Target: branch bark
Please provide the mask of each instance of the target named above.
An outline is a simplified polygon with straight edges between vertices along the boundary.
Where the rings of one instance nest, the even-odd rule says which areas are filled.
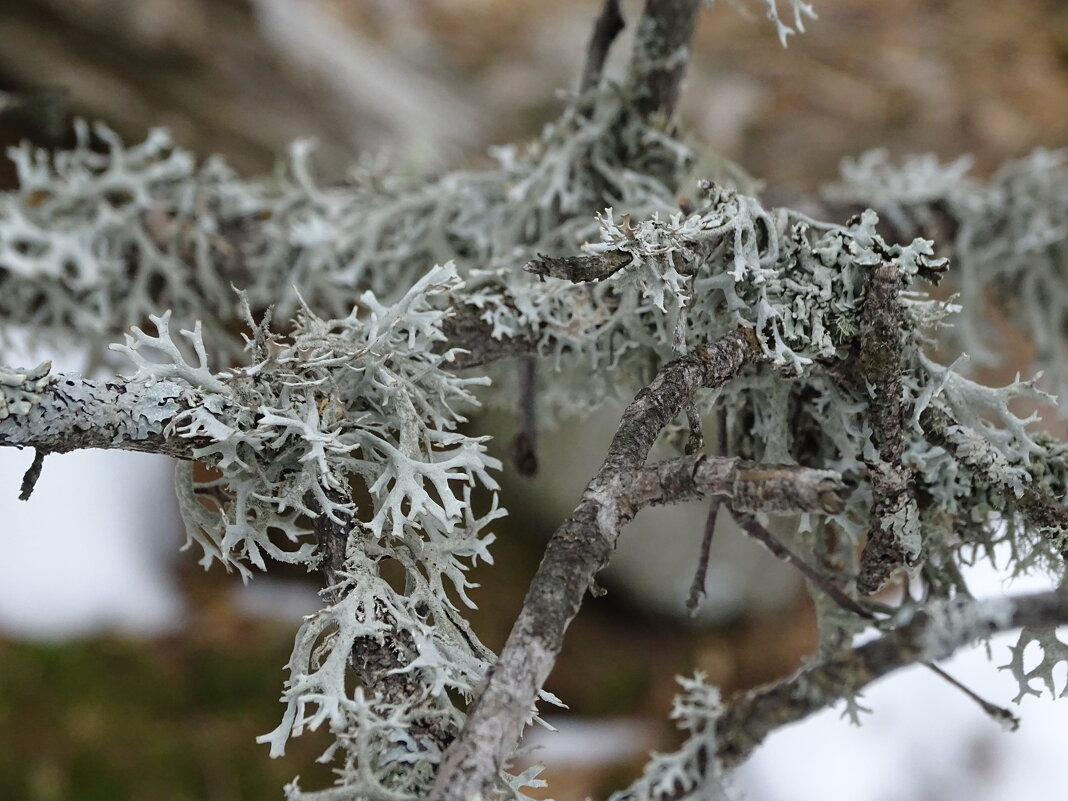
[[[626,85],[637,112],[646,119],[657,117],[670,120],[675,108],[690,54],[691,44],[701,0],[646,0],[644,10],[638,24]]]
[[[357,639],[353,646],[349,661],[353,671],[369,696],[384,703],[386,708],[402,709],[421,700],[424,689],[417,683],[415,672],[406,668],[418,652],[413,643],[405,640],[394,626],[396,621],[385,619],[390,628],[381,638],[367,637]],[[337,586],[345,569],[347,545],[353,537],[365,540],[370,536],[353,533],[362,524],[354,517],[339,522],[320,512],[311,519],[324,558],[321,568],[328,588]],[[457,734],[447,723],[444,717],[411,721],[410,733],[427,751],[444,750]],[[351,501],[337,489],[328,489],[324,491],[330,500],[339,505]],[[329,600],[334,603],[340,600],[336,591],[328,590]],[[313,501],[309,508],[317,508]]]
[[[622,250],[610,250],[601,254],[591,255],[555,257],[539,254],[523,267],[526,271],[543,278],[548,277],[566,280],[575,283],[605,280],[625,267],[633,260],[633,255]]]
[[[169,435],[164,432],[175,417],[196,405],[187,388],[170,381],[159,381],[150,386],[143,382],[83,380],[78,374],[55,374],[42,383],[24,414],[11,414],[0,419],[0,446],[33,447],[41,454],[62,453],[88,448],[115,449],[162,454],[185,460],[193,459],[193,451],[210,443],[206,440]],[[0,385],[0,399],[10,396],[11,388]]]
[[[872,491],[872,511],[867,543],[863,550],[856,585],[861,594],[872,594],[884,585],[895,569],[918,558],[918,550],[910,551],[911,539],[919,537],[919,515],[914,495],[912,470],[902,463],[904,447],[902,396],[902,313],[899,297],[902,281],[897,267],[891,264],[882,264],[871,271],[866,282],[866,296],[860,310],[858,369],[858,383],[869,399],[868,415],[878,456],[867,461]]]
[[[1068,530],[1068,508],[1052,496],[1030,485],[1024,487],[1022,494],[1018,498],[1013,488],[1005,479],[1002,471],[1008,467],[1004,457],[979,434],[959,424],[947,413],[929,405],[920,415],[920,423],[927,439],[931,444],[942,447],[964,467],[1004,495],[1029,523],[1049,536]]]
[[[612,476],[612,492],[618,500],[636,512],[647,505],[687,502],[709,496],[730,500],[732,509],[740,511],[760,511],[772,513],[784,513],[804,510],[834,514],[842,511],[848,491],[837,472],[792,466],[757,464],[733,457],[712,457],[701,454],[663,461]]]
[[[596,575],[607,563],[621,528],[641,508],[619,496],[619,479],[642,466],[658,434],[681,410],[699,388],[721,386],[762,352],[753,330],[739,328],[705,348],[666,364],[648,387],[642,390],[625,410],[602,467],[589,483],[577,508],[552,536],[502,653],[488,674],[485,688],[470,708],[463,732],[443,756],[430,801],[462,801],[489,796],[504,760],[513,752],[541,688],[559,654],[568,625],[577,613],[584,595]]]
[[[435,351],[441,353],[456,349],[461,350],[448,365],[456,369],[464,369],[476,367],[498,360],[535,353],[536,345],[533,340],[521,337],[510,337],[494,338],[492,326],[480,317],[477,307],[460,304],[442,322],[442,330],[446,338],[436,346]]]
[[[1007,630],[1038,624],[1060,624],[1068,622],[1068,592],[1057,590],[1012,598],[981,601],[959,599],[931,605],[897,630],[837,657],[805,668],[784,681],[747,692],[729,702],[717,725],[718,758],[723,767],[728,769],[740,764],[774,729],[800,720],[839,701],[848,693],[856,692],[878,679],[900,668],[925,661],[940,661],[980,637]]]
[[[586,92],[599,84],[605,62],[612,44],[626,25],[620,9],[618,0],[605,0],[600,13],[595,23],[587,49],[587,55],[579,85],[579,92]]]

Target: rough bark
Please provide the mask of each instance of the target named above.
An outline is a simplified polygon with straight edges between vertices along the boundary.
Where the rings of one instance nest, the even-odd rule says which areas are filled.
[[[368,696],[384,704],[386,708],[404,708],[421,700],[424,689],[417,680],[417,673],[404,669],[417,656],[414,644],[406,641],[391,618],[384,616],[380,620],[391,627],[381,638],[367,637],[357,639],[353,646],[349,664]],[[347,545],[361,523],[353,517],[338,521],[325,514],[319,514],[312,518],[312,524],[324,557],[322,568],[329,588],[323,592],[332,603],[339,601],[338,593],[330,588],[338,584],[345,569]],[[434,719],[412,720],[410,728],[411,737],[422,742],[421,746],[429,750],[443,750],[456,737],[456,731],[448,725],[447,717],[441,716]],[[338,490],[330,489],[325,492],[332,502],[343,504],[351,500]]]
[[[117,449],[162,454],[181,459],[192,459],[194,450],[210,443],[194,438],[185,438],[166,431],[168,425],[179,415],[197,405],[187,389],[172,381],[160,381],[150,386],[142,382],[84,380],[78,374],[56,374],[36,394],[36,399],[25,414],[12,414],[0,419],[0,446],[33,447],[41,454],[62,453],[88,448]],[[11,392],[11,388],[0,385],[0,398]]]
[[[878,457],[867,461],[873,496],[871,522],[856,584],[860,593],[871,594],[884,585],[895,569],[918,558],[919,554],[908,552],[907,537],[914,532],[918,537],[919,517],[912,487],[912,470],[901,463],[904,446],[902,396],[902,351],[901,308],[898,296],[902,285],[900,274],[895,266],[884,263],[870,272],[866,285],[866,296],[860,310],[859,353],[857,360],[858,382],[868,395],[868,416]]]
[[[469,709],[467,722],[458,740],[445,753],[430,798],[434,801],[464,801],[489,795],[504,761],[513,752],[539,692],[560,651],[566,629],[578,611],[584,595],[614,549],[619,530],[638,510],[615,493],[619,477],[641,467],[662,428],[678,415],[697,389],[723,384],[762,352],[753,331],[739,328],[713,344],[666,364],[647,388],[643,389],[625,410],[602,467],[588,485],[577,508],[552,537],[501,655],[487,676],[486,687]]]
[[[982,436],[959,425],[947,412],[930,406],[920,414],[920,422],[927,440],[932,444],[942,447],[969,471],[1001,492],[1009,499],[1013,507],[1028,523],[1049,536],[1068,531],[1068,508],[1047,493],[1029,485],[1024,487],[1021,495],[1017,497],[1014,490],[1004,479],[1000,472],[1006,465],[1004,457],[992,445],[976,448],[976,443],[982,442]]]
[[[647,119],[657,117],[669,119],[674,111],[689,58],[692,39],[701,0],[647,0],[643,13],[639,21],[626,86],[638,114]]]
[[[610,277],[630,263],[633,258],[632,254],[617,250],[611,250],[599,255],[552,257],[540,254],[525,266],[526,271],[543,278],[547,277],[567,280],[574,283],[578,283],[603,280]]]
[[[728,703],[717,724],[718,759],[723,767],[728,769],[740,763],[775,729],[800,720],[839,701],[893,671],[912,664],[943,659],[979,638],[998,632],[1032,625],[1068,622],[1068,592],[1058,590],[985,602],[965,599],[933,604],[895,631],[837,657],[806,667],[789,679],[744,693]]]

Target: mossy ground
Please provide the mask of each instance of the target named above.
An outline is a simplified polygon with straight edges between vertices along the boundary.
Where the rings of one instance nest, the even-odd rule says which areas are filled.
[[[225,645],[195,636],[146,640],[111,637],[59,644],[0,643],[0,798],[24,801],[195,801],[235,801],[281,797],[280,788],[300,772],[308,782],[326,778],[322,766],[308,770],[326,738],[314,736],[295,742],[284,759],[268,760],[265,746],[255,744],[255,737],[278,724],[281,669],[291,646],[291,633],[273,626]]]

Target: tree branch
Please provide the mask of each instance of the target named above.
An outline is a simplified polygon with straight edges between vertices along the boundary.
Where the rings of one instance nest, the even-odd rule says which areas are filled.
[[[480,317],[477,307],[460,303],[442,322],[442,330],[446,338],[435,346],[435,351],[441,353],[451,350],[460,349],[451,362],[443,366],[458,369],[472,368],[503,359],[534,353],[537,345],[533,340],[521,337],[506,337],[494,338],[492,326]]]
[[[983,601],[961,599],[931,604],[906,624],[878,639],[839,656],[805,668],[793,676],[776,684],[755,689],[738,696],[728,703],[717,724],[718,758],[724,768],[730,769],[742,762],[774,729],[800,720],[838,701],[897,669],[920,662],[942,660],[978,638],[1002,631],[1039,624],[1060,624],[1068,622],[1068,592],[1056,590],[1030,595]]]
[[[1028,522],[1048,536],[1068,530],[1068,508],[1052,496],[1030,485],[1024,487],[1021,495],[1017,497],[1014,488],[1007,481],[1003,472],[1008,466],[1004,456],[978,434],[956,422],[948,413],[929,405],[920,415],[920,423],[929,442],[943,448],[965,468],[1002,493]]]
[[[390,630],[380,632],[380,637],[373,636],[357,638],[350,654],[349,664],[369,696],[383,703],[383,707],[403,709],[420,701],[425,689],[418,684],[416,672],[408,669],[408,664],[418,652],[413,643],[405,640],[393,621],[385,618],[380,621],[392,626]],[[339,521],[321,512],[310,519],[323,555],[322,570],[327,588],[325,593],[331,602],[336,603],[341,599],[335,587],[339,585],[346,569],[346,549],[352,537],[365,541],[371,534],[353,534],[362,524],[354,517]],[[447,718],[439,717],[434,719],[412,720],[410,728],[411,736],[422,741],[422,748],[432,751],[443,751],[456,736],[456,731],[447,725]],[[335,488],[324,491],[330,500],[339,505],[350,503],[351,499]],[[315,501],[309,497],[309,508],[316,509]],[[410,655],[409,659],[402,658],[405,651]]]
[[[759,542],[774,556],[795,568],[806,578],[844,609],[863,618],[874,619],[875,615],[848,595],[829,578],[810,566],[775,537],[751,514],[732,508],[732,515],[739,526],[752,538]]]
[[[858,369],[858,382],[868,398],[868,416],[878,457],[867,460],[872,493],[872,511],[867,542],[863,550],[856,585],[861,594],[871,594],[884,585],[894,570],[919,558],[919,515],[912,487],[912,470],[902,463],[904,447],[902,396],[902,313],[899,297],[902,281],[898,268],[892,264],[881,264],[869,273],[866,283],[866,296],[860,310]]]
[[[739,328],[705,348],[666,364],[625,410],[602,467],[588,485],[576,510],[553,535],[502,653],[487,675],[486,687],[468,711],[468,719],[460,738],[446,751],[429,798],[433,801],[463,801],[488,796],[504,761],[514,750],[537,696],[562,647],[564,635],[596,573],[604,567],[616,543],[620,527],[631,519],[638,509],[617,496],[619,476],[640,469],[662,428],[675,417],[699,388],[721,386],[762,352],[752,329]]]
[[[732,508],[741,511],[762,511],[772,513],[811,511],[833,514],[843,511],[847,490],[839,474],[828,470],[818,470],[787,465],[771,465],[757,464],[733,457],[714,457],[701,454],[662,461],[627,472],[615,473],[611,490],[619,502],[631,508],[635,513],[645,506],[692,501],[709,495],[730,501]]]
[[[561,279],[576,283],[604,280],[630,264],[634,255],[621,250],[610,250],[600,254],[576,256],[552,257],[540,253],[524,266],[524,270],[542,278],[548,277]]]
[[[83,379],[77,374],[55,374],[41,380],[22,414],[10,414],[0,419],[0,446],[33,447],[41,454],[62,453],[88,448],[117,449],[161,454],[187,460],[194,458],[193,453],[198,447],[208,444],[207,440],[168,435],[164,432],[175,417],[195,406],[188,388],[171,381],[158,381],[150,386],[146,382],[98,381]],[[26,393],[21,389],[0,384],[0,401],[14,402],[15,392]]]
[[[35,449],[34,459],[24,475],[21,486],[19,495],[19,499],[23,501],[28,501],[32,495],[42,471],[45,452]]]
[[[645,119],[660,117],[668,121],[674,112],[684,74],[689,61],[691,44],[701,0],[646,0],[645,7],[638,24],[626,86],[637,112]]]
[[[525,477],[532,477],[538,474],[539,464],[537,449],[538,444],[537,425],[537,364],[533,355],[525,354],[517,358],[517,390],[518,398],[516,420],[517,431],[513,445],[514,462],[519,474]]]
[[[600,13],[595,23],[587,48],[587,55],[579,85],[579,93],[585,92],[598,86],[610,48],[618,35],[625,28],[625,21],[621,13],[618,0],[605,0]]]

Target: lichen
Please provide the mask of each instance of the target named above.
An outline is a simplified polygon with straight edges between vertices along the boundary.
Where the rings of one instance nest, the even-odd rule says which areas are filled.
[[[179,441],[204,466],[180,465],[175,485],[190,546],[246,578],[275,559],[328,575],[323,609],[302,622],[288,667],[282,723],[262,739],[277,756],[292,737],[325,726],[334,738],[323,758],[337,766],[337,787],[320,794],[289,785],[288,799],[368,797],[404,801],[426,796],[446,743],[462,730],[466,700],[477,691],[493,660],[461,615],[471,605],[469,568],[489,559],[490,525],[503,514],[485,438],[461,426],[485,398],[497,368],[463,373],[446,324],[461,314],[475,316],[493,339],[527,342],[549,377],[539,397],[542,416],[551,420],[638,393],[666,361],[691,355],[740,327],[760,357],[716,393],[697,393],[689,418],[723,421],[723,450],[740,458],[824,469],[856,487],[839,513],[805,516],[796,543],[800,558],[839,588],[855,585],[858,549],[872,527],[880,469],[908,476],[911,497],[884,520],[902,554],[900,565],[939,606],[921,651],[930,660],[948,653],[949,632],[982,632],[1006,611],[995,604],[955,617],[954,599],[968,597],[960,565],[1007,544],[1014,570],[1062,570],[1065,536],[1025,514],[1032,493],[1063,499],[1068,482],[1068,447],[1033,431],[1011,402],[1044,397],[1033,380],[991,389],[965,376],[965,362],[941,363],[932,355],[936,341],[976,342],[979,287],[992,282],[1021,289],[1038,328],[1054,326],[1055,338],[1033,331],[1044,355],[1058,354],[1067,323],[1058,254],[1068,222],[1062,157],[1044,153],[1005,169],[985,187],[966,177],[966,163],[909,162],[900,172],[876,154],[849,166],[834,198],[873,207],[838,223],[777,207],[726,181],[693,181],[694,146],[634,112],[625,88],[608,85],[568,99],[560,119],[528,145],[497,149],[495,168],[421,176],[391,173],[365,162],[339,182],[316,179],[309,143],[297,142],[268,179],[240,179],[217,158],[198,164],[160,132],[129,148],[107,129],[79,124],[75,148],[50,155],[24,146],[13,151],[21,187],[0,197],[0,317],[46,337],[76,339],[94,355],[103,342],[125,336],[112,353],[133,363],[134,373],[106,385],[72,380],[68,398],[111,437]],[[688,739],[676,753],[656,756],[636,784],[615,799],[719,798],[724,791],[715,753],[719,695],[699,676],[685,680],[673,713]],[[55,422],[41,402],[51,380],[47,364],[33,370],[0,369],[0,434],[23,431],[25,419]],[[946,326],[961,305],[929,298],[922,282],[945,271],[944,251],[925,236],[946,208],[955,227],[950,237],[966,317],[958,333]],[[885,267],[893,278],[889,347],[862,355],[868,277]],[[830,600],[813,580],[823,657],[841,649],[872,619]],[[523,271],[541,253],[567,259],[584,249],[588,257],[611,256],[612,274],[582,284]],[[888,425],[900,425],[899,453],[884,458],[872,408],[880,387],[871,374],[895,374]],[[1029,629],[1024,638],[1045,637],[1047,658],[1036,672],[1022,670],[1022,644],[1011,665],[1024,693],[1063,660],[1062,645]],[[791,0],[792,26],[768,0],[766,10],[783,40],[814,13],[808,3]],[[496,792],[511,799],[539,780],[532,771],[499,777]],[[934,445],[925,412],[951,419]],[[403,592],[385,579],[386,563],[404,571]],[[669,444],[690,433],[690,420],[667,427]],[[859,711],[855,687],[841,687],[850,715]],[[475,513],[474,491],[489,496],[489,510]],[[112,400],[126,413],[117,430]],[[877,370],[857,368],[870,355]]]
[[[40,394],[47,386],[51,380],[50,371],[52,362],[46,361],[31,369],[0,367],[0,421],[10,416],[27,415],[33,406],[40,401]]]

